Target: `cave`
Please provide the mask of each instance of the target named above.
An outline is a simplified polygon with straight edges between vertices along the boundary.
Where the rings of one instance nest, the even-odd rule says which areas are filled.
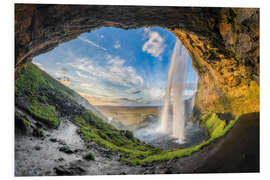
[[[91,6],[69,5],[37,5],[15,4],[15,78],[18,78],[23,69],[32,58],[38,55],[49,51],[61,43],[78,37],[81,33],[86,32],[105,26],[117,27],[127,29],[149,26],[158,26],[167,28],[174,33],[181,41],[187,49],[193,60],[193,65],[199,76],[199,89],[196,100],[196,106],[198,111],[212,110],[218,111],[223,113],[227,112],[235,115],[239,113],[258,112],[259,108],[258,94],[259,88],[259,9],[237,8],[210,8],[188,7],[144,7],[122,6]],[[251,96],[244,92],[250,91],[258,96]],[[238,107],[231,112],[234,106]],[[239,100],[244,102],[239,104]]]
[[[15,81],[23,74],[27,66],[35,56],[48,52],[64,42],[77,38],[80,34],[104,27],[115,27],[125,29],[156,26],[167,29],[176,35],[188,51],[192,59],[192,65],[198,75],[198,89],[195,100],[193,115],[198,117],[205,112],[215,112],[220,118],[235,117],[242,115],[248,119],[242,118],[236,129],[228,134],[229,139],[238,134],[239,138],[230,142],[236,144],[234,148],[239,148],[239,142],[245,142],[246,147],[250,143],[254,143],[256,147],[251,149],[258,157],[258,129],[260,108],[259,103],[260,62],[259,45],[259,9],[253,8],[224,8],[190,7],[157,7],[133,6],[74,5],[15,4]],[[225,159],[229,156],[217,154],[222,150],[212,148],[210,157],[206,157],[195,167],[181,166],[182,160],[174,159],[163,173],[176,172],[235,172],[258,171],[258,161],[253,155],[244,155],[239,151],[240,160],[232,167],[226,162],[218,169],[216,162]],[[156,174],[163,167],[167,163],[159,163],[155,170]],[[225,141],[221,140],[210,145],[215,146],[222,145]],[[217,158],[215,162],[207,162],[208,158]],[[234,151],[229,148],[225,149],[226,154]],[[253,164],[247,167],[242,165],[247,162]]]

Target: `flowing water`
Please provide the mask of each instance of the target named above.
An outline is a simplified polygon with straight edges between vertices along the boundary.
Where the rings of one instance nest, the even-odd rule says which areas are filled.
[[[134,135],[141,140],[154,146],[157,147],[168,150],[171,149],[189,147],[198,144],[204,140],[207,136],[207,131],[195,123],[190,120],[191,115],[193,110],[195,95],[188,99],[184,99],[184,93],[186,81],[187,67],[187,59],[188,55],[187,52],[179,40],[177,40],[174,49],[171,60],[170,68],[168,74],[168,80],[166,90],[165,99],[160,118],[160,121],[151,117],[152,119],[150,123],[147,127],[135,130]]]
[[[181,142],[184,142],[185,138],[184,128],[185,126],[185,113],[184,100],[183,95],[185,87],[185,81],[187,62],[187,52],[178,39],[176,42],[173,53],[171,58],[171,62],[169,71],[168,76],[168,81],[166,89],[165,100],[161,116],[161,122],[157,129],[159,131],[163,133],[170,134],[176,138]]]
[[[159,126],[158,120],[157,120],[153,117],[151,117],[151,121],[149,125],[146,127],[138,129],[134,131],[133,130],[134,136],[143,141],[154,146],[165,150],[169,150],[179,148],[191,147],[192,146],[200,143],[207,138],[207,131],[199,126],[198,124],[194,123],[191,121],[185,122],[185,141],[183,142],[179,142],[179,141],[176,137],[165,134],[164,133],[157,130],[158,124]]]

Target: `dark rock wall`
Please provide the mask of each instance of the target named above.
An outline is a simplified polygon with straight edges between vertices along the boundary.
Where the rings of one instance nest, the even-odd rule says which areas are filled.
[[[33,57],[51,50],[61,43],[76,38],[82,33],[106,26],[120,27],[125,29],[136,28],[147,26],[158,26],[169,29],[179,38],[188,50],[193,60],[193,66],[199,77],[198,88],[195,105],[199,112],[206,111],[229,112],[235,115],[240,113],[259,112],[259,9],[253,8],[207,8],[173,7],[109,6],[53,5],[15,4],[15,75],[16,79],[23,72],[24,68]]]

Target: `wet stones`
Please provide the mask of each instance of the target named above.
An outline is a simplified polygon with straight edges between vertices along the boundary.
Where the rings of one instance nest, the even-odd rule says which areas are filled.
[[[62,176],[65,175],[81,175],[85,174],[86,170],[85,172],[85,169],[77,165],[73,164],[68,164],[66,165],[61,165],[57,167],[54,168],[54,172],[58,175]]]
[[[57,139],[55,138],[50,138],[49,140],[52,142],[57,142]]]
[[[64,146],[59,148],[59,151],[63,152],[67,154],[73,154],[74,152],[66,145]]]
[[[37,145],[37,146],[34,147],[34,149],[38,151],[41,150],[41,147]]]
[[[33,131],[32,135],[39,138],[43,138],[44,137],[44,133],[43,130],[39,129],[33,129]]]
[[[86,154],[83,158],[88,161],[93,160],[95,160],[95,158],[93,154],[91,153],[87,153],[89,154]]]
[[[52,142],[58,142],[60,144],[65,146],[66,144],[67,143],[63,141],[63,140],[55,138],[50,138],[49,140]]]
[[[66,160],[62,157],[59,158],[54,160],[56,162],[62,162]]]

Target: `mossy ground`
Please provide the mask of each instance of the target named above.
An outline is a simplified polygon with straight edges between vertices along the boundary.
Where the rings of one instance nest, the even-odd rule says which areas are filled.
[[[74,117],[74,123],[79,126],[83,136],[85,139],[94,141],[104,147],[114,151],[120,151],[122,158],[122,160],[130,162],[136,161],[138,159],[147,157],[151,155],[161,153],[163,150],[156,148],[141,141],[134,137],[133,136],[132,132],[124,130],[120,131],[111,125],[105,122],[101,119],[96,116],[90,111],[86,110],[81,115]]]
[[[132,164],[137,165],[145,163],[150,163],[156,161],[161,161],[173,159],[173,158],[187,156],[199,150],[203,147],[209,144],[216,139],[226,134],[237,121],[240,116],[237,116],[234,120],[230,120],[227,125],[225,120],[221,120],[215,113],[208,113],[202,116],[203,126],[208,129],[210,135],[209,139],[199,144],[192,147],[169,150],[162,150],[158,148],[153,147],[142,142],[132,136],[131,132],[127,133],[123,133],[123,131],[119,131],[109,124],[96,117],[93,113],[89,111],[85,111],[83,114],[74,118],[74,123],[79,126],[83,136],[87,140],[91,140],[95,141],[99,144],[106,148],[110,149],[114,151],[120,151],[121,155],[121,160]],[[129,133],[129,136],[124,135]]]
[[[56,80],[51,77],[46,73],[38,68],[34,64],[30,63],[27,67],[24,72],[16,82],[15,85],[15,98],[23,98],[23,103],[20,103],[19,106],[28,112],[32,116],[37,119],[43,122],[51,127],[58,127],[60,123],[58,116],[57,109],[57,103],[54,103],[55,99],[67,99],[72,102],[76,102],[73,96],[74,91],[63,85]]]
[[[219,118],[216,113],[204,113],[200,118],[202,126],[203,126],[208,130],[210,137],[216,137],[220,134],[221,134],[224,129],[226,126],[226,121],[224,120],[219,119]]]
[[[210,118],[208,123],[212,128],[212,134],[209,139],[197,145],[187,148],[178,149],[166,151],[164,151],[159,154],[153,155],[141,160],[138,160],[134,163],[137,164],[148,163],[156,161],[160,161],[169,160],[178,157],[182,157],[191,155],[192,153],[197,151],[201,149],[203,147],[211,143],[217,139],[225,135],[233,126],[238,120],[240,117],[241,116],[237,116],[235,119],[230,121],[226,126],[221,125],[219,125],[224,123],[213,123],[214,120]],[[215,115],[211,115],[214,119],[216,118]],[[223,128],[220,127],[224,126],[223,127]]]
[[[43,105],[35,101],[34,104],[33,102],[29,108],[30,113],[37,118],[42,121],[43,121],[51,126],[56,127],[58,127],[60,123],[54,106],[47,105]]]
[[[49,75],[45,72],[40,69],[35,65],[31,63],[27,66],[27,67],[24,72],[20,77],[20,78],[16,80],[15,85],[15,95],[18,96],[24,96],[30,98],[29,94],[30,95],[34,96],[34,98],[45,101],[45,103],[48,99],[48,97],[40,95],[40,91],[44,89],[49,89],[54,90],[57,92],[59,92],[64,95],[69,97],[69,98],[74,100],[73,95],[74,91],[58,82],[58,81],[54,79]]]

